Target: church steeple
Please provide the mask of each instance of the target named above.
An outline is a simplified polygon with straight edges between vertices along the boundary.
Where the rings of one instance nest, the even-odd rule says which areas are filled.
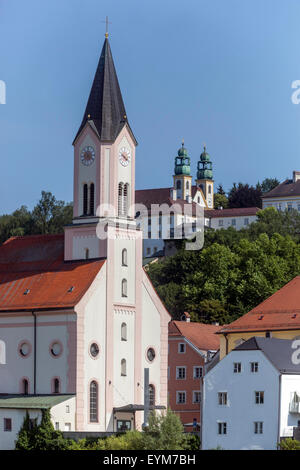
[[[87,122],[89,122],[99,136],[100,141],[114,142],[123,127],[127,122],[130,132],[132,133],[128,124],[126,112],[115,68],[108,38],[106,37],[104,43],[92,86],[83,119],[74,141],[75,141]]]

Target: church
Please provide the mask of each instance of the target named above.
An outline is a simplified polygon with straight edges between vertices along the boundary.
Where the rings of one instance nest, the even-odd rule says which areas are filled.
[[[144,409],[144,369],[149,369],[149,391],[151,408],[165,409],[167,405],[168,331],[169,315],[159,298],[142,266],[142,232],[135,222],[135,163],[137,142],[129,124],[119,85],[107,33],[82,121],[74,141],[74,200],[73,220],[62,235],[40,235],[9,238],[0,248],[0,449],[13,449],[27,409],[31,420],[40,420],[41,409],[50,408],[54,428],[67,432],[90,433],[112,432],[130,429],[141,429]]]

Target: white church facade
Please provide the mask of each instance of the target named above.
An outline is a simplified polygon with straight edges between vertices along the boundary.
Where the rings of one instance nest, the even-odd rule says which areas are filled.
[[[149,368],[150,406],[164,410],[167,406],[168,325],[170,318],[142,267],[142,232],[136,226],[134,209],[135,199],[135,151],[137,143],[128,122],[107,36],[106,37],[83,119],[74,142],[74,213],[73,222],[62,235],[40,235],[24,237],[13,237],[0,246],[0,421],[0,449],[12,449],[27,409],[32,419],[39,418],[42,409],[50,406],[52,419],[56,429],[74,432],[111,432],[128,429],[141,429],[144,409],[144,369]]]

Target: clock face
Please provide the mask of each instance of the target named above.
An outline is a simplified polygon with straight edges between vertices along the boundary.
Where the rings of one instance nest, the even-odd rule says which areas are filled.
[[[81,153],[81,161],[83,165],[88,166],[89,166],[94,162],[95,158],[95,151],[93,147],[92,146],[88,146],[84,148]]]
[[[129,149],[125,147],[122,147],[119,152],[119,160],[121,165],[125,167],[128,165],[131,159],[131,153]]]

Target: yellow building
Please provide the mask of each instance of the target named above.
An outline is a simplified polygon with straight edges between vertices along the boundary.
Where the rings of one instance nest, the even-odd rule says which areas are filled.
[[[220,360],[237,346],[243,342],[254,336],[274,337],[284,339],[300,339],[300,276],[297,276],[282,288],[252,310],[230,324],[223,327],[217,334],[221,334],[220,343]]]

